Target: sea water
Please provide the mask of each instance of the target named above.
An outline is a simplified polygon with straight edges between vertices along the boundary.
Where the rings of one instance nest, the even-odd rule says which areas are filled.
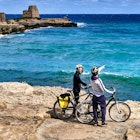
[[[82,64],[84,67],[84,71],[82,75],[81,74],[81,79],[87,83],[90,83],[91,71],[92,66],[99,66],[106,65],[106,68],[101,72],[100,77],[102,78],[103,82],[107,88],[114,87],[117,89],[117,97],[121,100],[136,100],[140,101],[140,15],[41,15],[42,18],[49,17],[62,17],[66,16],[78,24],[78,27],[72,27],[56,28],[52,27],[40,28],[25,31],[24,33],[20,33],[8,35],[0,35],[0,82],[16,81],[21,82],[26,82],[32,85],[53,86],[60,86],[65,87],[72,88],[73,79],[73,75],[75,71],[75,64]],[[16,18],[21,17],[21,15],[6,15],[7,18]]]

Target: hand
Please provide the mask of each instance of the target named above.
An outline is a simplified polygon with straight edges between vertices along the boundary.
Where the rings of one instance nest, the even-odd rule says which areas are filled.
[[[113,91],[113,94],[115,94],[115,91]]]
[[[92,85],[90,84],[85,85],[89,87]]]

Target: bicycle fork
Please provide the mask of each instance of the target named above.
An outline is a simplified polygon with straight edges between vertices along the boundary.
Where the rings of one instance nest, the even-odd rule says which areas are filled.
[[[115,100],[116,107],[119,114],[121,114],[121,110],[119,108],[118,101]]]
[[[118,113],[121,114],[121,110],[119,108],[118,101],[114,98],[113,98],[109,100],[106,106],[108,106],[110,102],[114,100],[114,102],[115,102]]]

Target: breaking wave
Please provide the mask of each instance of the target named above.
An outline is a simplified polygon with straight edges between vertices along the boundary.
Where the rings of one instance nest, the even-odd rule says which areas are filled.
[[[85,27],[86,25],[86,23],[80,22],[78,22],[77,25],[79,27]]]

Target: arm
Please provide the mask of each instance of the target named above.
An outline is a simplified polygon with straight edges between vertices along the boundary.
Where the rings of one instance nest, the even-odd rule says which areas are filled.
[[[86,86],[88,85],[81,80],[79,75],[76,75],[76,77],[79,83],[83,84],[82,85]]]
[[[85,84],[80,78],[80,83],[85,86],[87,86],[86,82]]]
[[[99,84],[98,84],[100,88],[103,92],[107,92],[108,93],[113,94],[114,92],[107,89],[105,87],[101,79],[99,77],[98,81],[99,79]]]
[[[105,65],[102,66],[98,68],[98,73],[100,73],[105,67]]]

